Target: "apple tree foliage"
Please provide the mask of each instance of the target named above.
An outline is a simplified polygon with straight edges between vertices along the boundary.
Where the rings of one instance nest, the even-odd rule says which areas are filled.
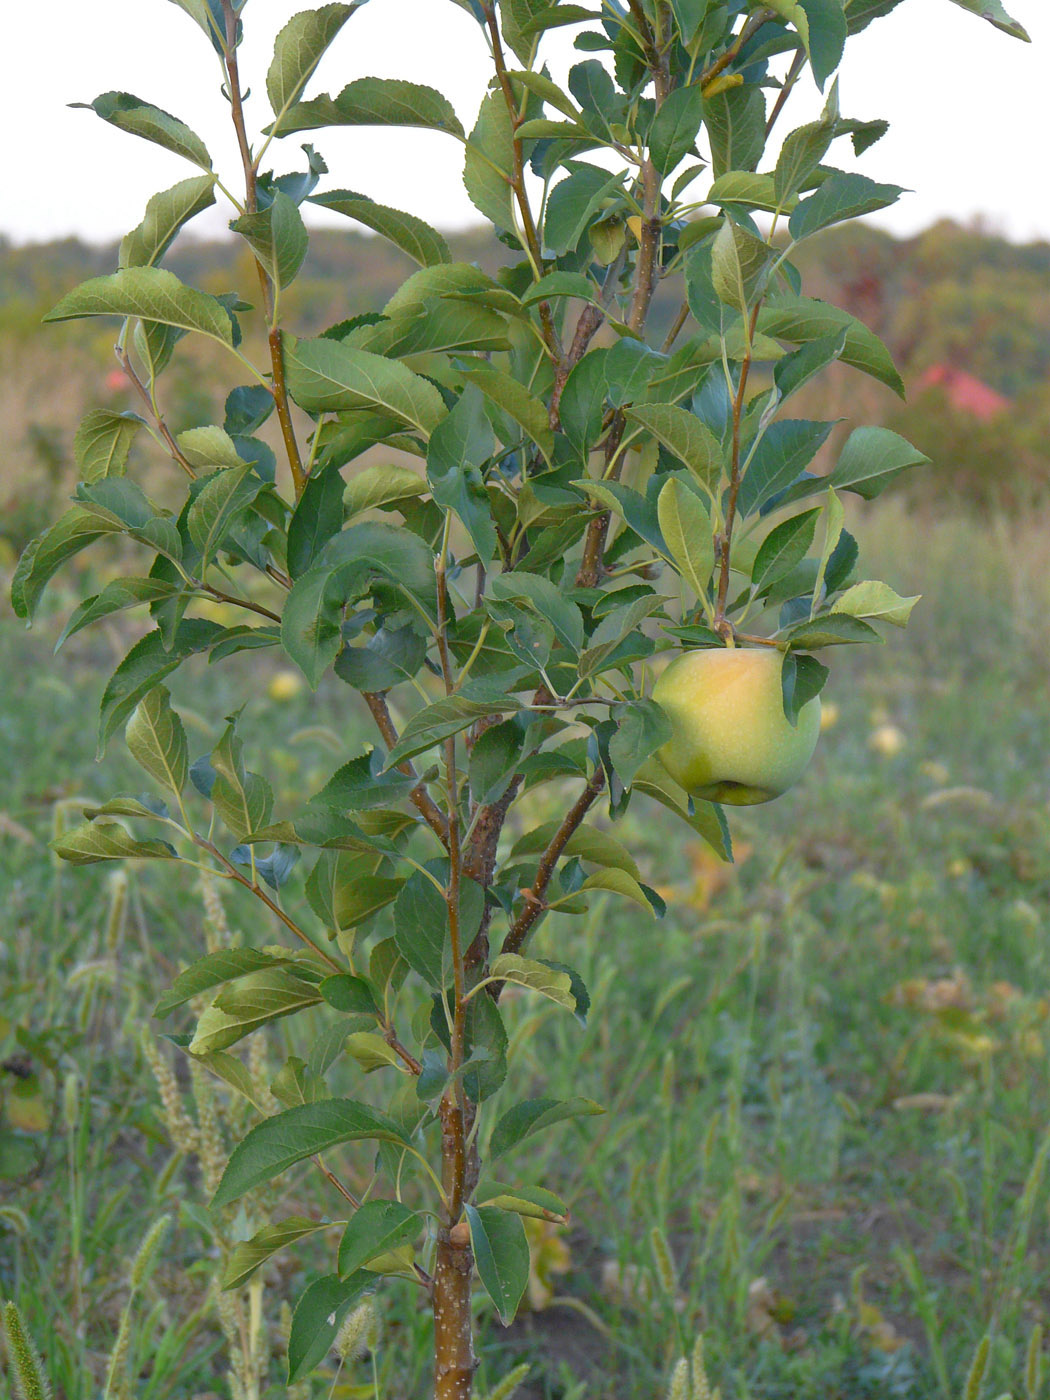
[[[500,991],[511,982],[583,1019],[588,993],[571,965],[532,954],[529,937],[550,914],[580,915],[593,895],[629,900],[641,921],[664,912],[628,849],[588,812],[658,804],[728,860],[731,842],[721,810],[679,790],[654,757],[670,726],[650,695],[654,658],[679,648],[771,643],[784,654],[784,706],[790,720],[828,676],[814,651],[879,640],[882,624],[904,626],[913,601],[862,575],[843,509],[850,494],[869,501],[923,456],[888,429],[855,424],[825,471],[810,469],[835,424],[794,416],[793,396],[836,361],[902,392],[887,348],[857,318],[808,293],[792,260],[799,243],[842,221],[890,206],[903,191],[850,169],[887,127],[842,107],[836,74],[846,43],[900,0],[603,0],[453,0],[473,19],[494,75],[476,117],[466,124],[438,88],[394,78],[359,77],[331,94],[315,91],[314,70],[360,5],[334,2],[293,15],[278,35],[264,83],[272,114],[262,134],[247,131],[238,59],[247,0],[173,0],[201,30],[201,62],[216,65],[235,127],[243,168],[221,180],[202,137],[143,97],[109,91],[89,105],[103,120],[186,159],[189,176],[155,195],[120,246],[118,269],[71,289],[46,318],[111,317],[138,412],[89,411],[75,438],[78,482],[70,509],[26,550],[12,583],[15,610],[30,620],[54,572],[97,540],[122,536],[134,567],[79,604],[63,636],[132,609],[144,630],[104,687],[99,749],[120,731],[156,791],[113,798],[55,843],[67,861],[191,860],[254,892],[262,905],[255,945],[226,948],[189,964],[156,1008],[162,1018],[205,1006],[182,1039],[186,1052],[239,1090],[246,1084],[233,1046],[277,1017],[306,1016],[310,1055],[285,1064],[273,1087],[283,1109],[260,1119],[233,1153],[213,1205],[223,1207],[308,1159],[346,1147],[375,1172],[363,1203],[331,1171],[334,1224],[279,1217],[237,1250],[223,1284],[238,1288],[272,1253],[321,1228],[331,1237],[330,1267],[297,1301],[289,1347],[291,1380],[319,1363],[348,1309],[387,1272],[412,1280],[431,1298],[435,1316],[435,1394],[471,1394],[470,1294],[474,1269],[503,1321],[513,1318],[530,1271],[523,1217],[560,1218],[565,1209],[552,1191],[514,1183],[514,1153],[527,1138],[600,1108],[590,1100],[514,1100]],[[312,686],[345,687],[346,711],[372,715],[376,742],[347,756],[305,804],[285,811],[244,751],[236,714],[217,724],[209,750],[199,755],[164,686],[171,673],[258,651],[289,658]],[[497,274],[454,260],[444,237],[422,220],[336,183],[312,142],[343,126],[425,128],[462,147],[464,187],[502,254]],[[285,292],[303,265],[314,206],[389,241],[416,266],[386,303],[304,335],[284,323]],[[218,199],[233,201],[232,231],[254,255],[254,284],[217,296],[181,282],[163,263],[176,234]],[[194,336],[225,353],[224,417],[173,434],[165,416],[165,372]],[[133,472],[140,434],[167,453],[176,505],[153,501]],[[544,787],[553,818],[508,840],[504,827],[518,797]],[[326,1079],[345,1056],[375,1078],[361,1099],[335,1097]],[[796,88],[822,91],[821,115],[791,130],[783,115]],[[1026,36],[996,0],[954,0],[1012,34]],[[654,299],[672,308],[669,331],[647,332]],[[238,615],[232,626],[201,614],[216,599]],[[251,662],[237,673],[250,700]]]

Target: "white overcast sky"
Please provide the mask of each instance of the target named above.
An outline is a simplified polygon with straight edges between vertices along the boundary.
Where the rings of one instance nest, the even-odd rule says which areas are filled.
[[[228,134],[228,110],[217,92],[217,62],[204,36],[180,8],[163,0],[50,0],[30,6],[7,2],[0,32],[0,128],[4,133],[4,193],[0,211],[0,232],[20,243],[75,235],[91,241],[114,240],[138,222],[149,194],[195,172],[184,161],[66,105],[112,89],[128,90],[182,117],[205,139],[219,167],[236,180],[236,153]],[[1050,187],[1046,135],[1050,98],[1050,7],[1045,0],[1006,0],[1034,41],[1023,45],[945,0],[904,0],[899,9],[851,42],[841,74],[841,105],[844,116],[889,118],[892,130],[859,165],[867,174],[914,190],[877,221],[899,233],[915,232],[939,217],[984,218],[990,228],[1016,240],[1050,239]],[[446,92],[468,130],[486,85],[488,57],[479,29],[451,0],[372,0],[344,26],[308,91],[337,91],[349,79],[371,73],[430,83]],[[274,149],[278,170],[294,167],[300,140],[312,139],[330,164],[329,187],[348,187],[420,215],[446,230],[478,222],[461,186],[461,147],[440,133],[357,130],[309,132]],[[261,127],[268,116],[263,82],[275,34],[303,0],[248,0],[241,74],[254,90],[248,112]],[[792,99],[782,130],[814,116],[821,102],[811,82]],[[556,77],[577,59],[563,30],[549,56]],[[194,226],[202,233],[216,233],[228,216],[213,209]]]

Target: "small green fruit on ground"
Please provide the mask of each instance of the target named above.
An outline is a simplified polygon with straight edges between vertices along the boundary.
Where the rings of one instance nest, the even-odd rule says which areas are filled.
[[[820,729],[820,700],[815,698],[803,705],[794,728],[784,714],[781,684],[783,654],[774,648],[695,649],[676,658],[657,679],[652,695],[671,721],[674,735],[659,751],[659,757],[674,780],[694,797],[734,805],[749,805],[769,801],[782,794],[800,778],[813,755]]]

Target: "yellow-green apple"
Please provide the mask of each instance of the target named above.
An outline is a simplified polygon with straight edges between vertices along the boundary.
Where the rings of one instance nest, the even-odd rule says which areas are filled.
[[[681,654],[662,672],[653,689],[653,697],[672,723],[672,736],[658,754],[671,777],[694,797],[735,805],[749,805],[768,801],[782,794],[799,779],[812,757],[820,730],[820,700],[815,697],[804,704],[793,727],[784,714],[782,695],[783,654],[775,648],[732,648],[698,649]]]

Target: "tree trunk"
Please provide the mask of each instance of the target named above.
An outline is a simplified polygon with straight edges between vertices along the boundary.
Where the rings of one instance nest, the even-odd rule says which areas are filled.
[[[465,1222],[450,1229],[442,1228],[438,1238],[433,1290],[434,1339],[435,1349],[435,1400],[469,1400],[473,1392],[473,1378],[476,1366],[472,1339],[471,1286],[473,1259]]]

